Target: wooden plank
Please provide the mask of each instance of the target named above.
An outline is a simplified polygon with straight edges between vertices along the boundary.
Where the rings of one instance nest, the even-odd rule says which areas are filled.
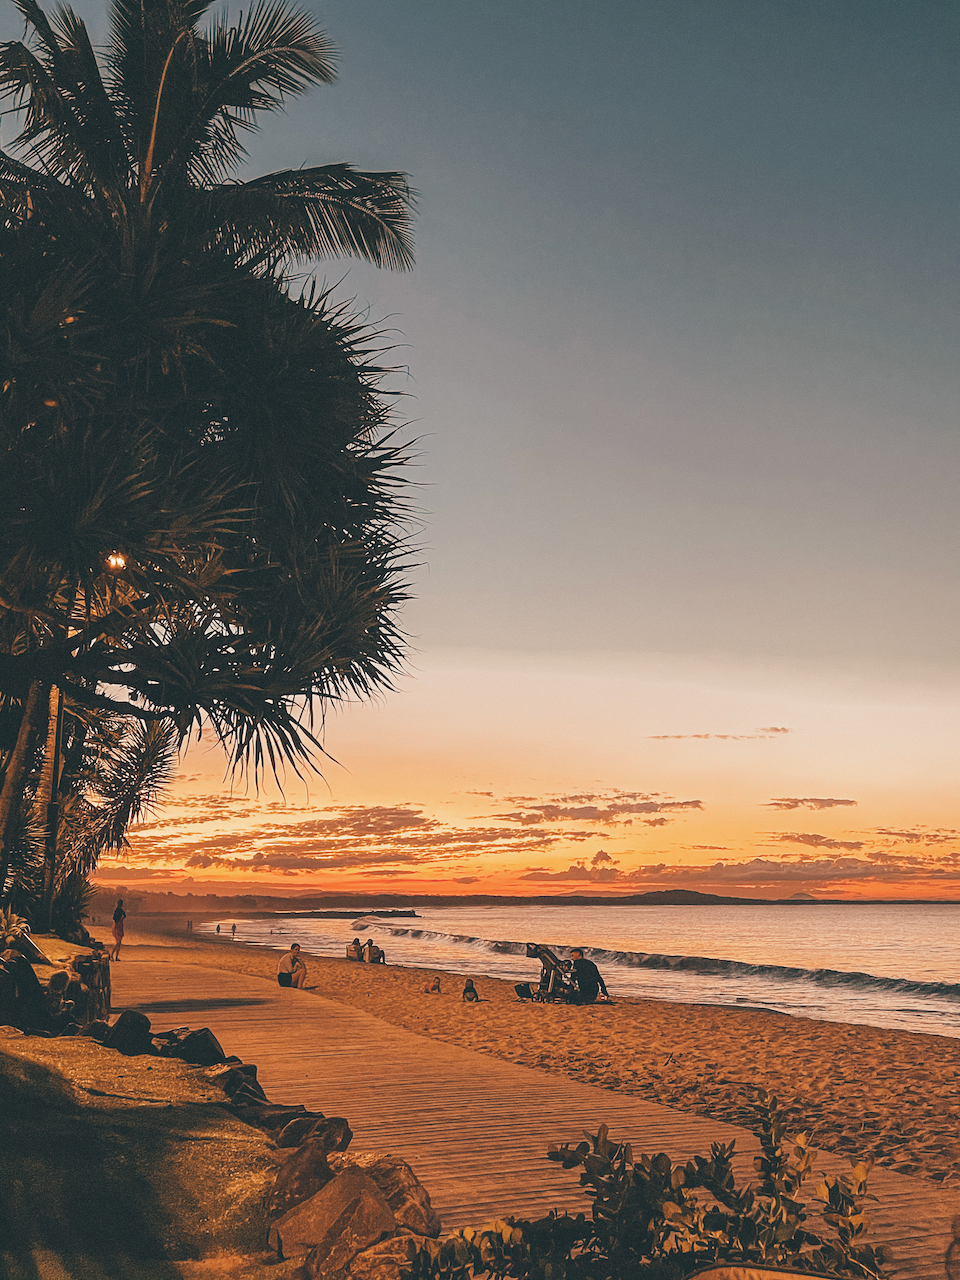
[[[414,1035],[360,1011],[308,992],[282,989],[267,980],[228,971],[126,959],[113,972],[114,1009],[135,1008],[145,1012],[159,1031],[176,1024],[209,1025],[229,1052],[258,1065],[258,1078],[273,1102],[302,1102],[308,1109],[347,1116],[355,1135],[353,1150],[395,1152],[410,1163],[426,1186],[447,1231],[504,1216],[540,1217],[553,1208],[582,1212],[588,1203],[578,1189],[577,1176],[544,1159],[548,1142],[574,1141],[606,1122],[614,1138],[631,1141],[638,1152],[666,1151],[676,1160],[707,1153],[711,1142],[737,1140],[739,1175],[750,1174],[757,1141],[747,1130]],[[879,1202],[870,1209],[871,1239],[894,1248],[898,1274],[916,1280],[941,1280],[955,1197],[927,1181],[876,1168],[871,1175],[871,1189]],[[848,1166],[830,1153],[819,1153],[818,1167],[833,1173]]]

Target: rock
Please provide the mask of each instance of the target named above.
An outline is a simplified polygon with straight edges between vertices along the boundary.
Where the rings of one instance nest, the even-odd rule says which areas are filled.
[[[409,1267],[427,1238],[421,1235],[402,1235],[381,1242],[363,1250],[352,1259],[346,1274],[349,1280],[401,1280],[401,1268]]]
[[[396,1224],[388,1205],[374,1182],[364,1174],[350,1170],[333,1180],[322,1190],[275,1221],[270,1229],[269,1242],[288,1258],[307,1253],[302,1275],[306,1278],[328,1280],[345,1273],[352,1259],[363,1250],[393,1234]]]
[[[325,1117],[320,1113],[305,1112],[292,1118],[289,1123],[282,1128],[275,1140],[278,1148],[298,1147],[309,1139],[320,1143],[328,1153],[346,1151],[352,1140],[353,1134],[346,1119],[339,1117]]]
[[[323,1123],[326,1119],[322,1113],[308,1113],[304,1115],[297,1117],[284,1127],[276,1138],[277,1147],[292,1147],[299,1146],[303,1140],[316,1131],[322,1131]]]
[[[265,1100],[266,1096],[256,1079],[256,1067],[251,1065],[249,1070],[241,1064],[229,1064],[225,1063],[205,1068],[202,1073],[209,1080],[220,1087],[229,1098],[238,1097],[241,1091],[247,1090],[247,1097]]]
[[[311,1131],[308,1140],[312,1143],[321,1143],[328,1154],[336,1152],[341,1153],[347,1150],[353,1138],[353,1133],[347,1120],[342,1117],[322,1117]]]
[[[105,1021],[95,1020],[82,1027],[79,1034],[102,1042],[109,1028],[109,1024]]]
[[[133,1010],[124,1010],[113,1025],[108,1028],[102,1040],[104,1047],[112,1048],[128,1056],[153,1053],[150,1020],[143,1014]]]
[[[16,998],[17,992],[15,980],[4,962],[0,961],[0,1021],[7,1025],[12,1025],[17,1015],[17,1005]]]
[[[11,1025],[2,1025],[0,1028],[0,1038],[7,1038],[23,1036],[24,1032],[20,1029]]]
[[[263,1104],[257,1106],[246,1103],[231,1101],[230,1108],[234,1115],[242,1121],[268,1131],[280,1129],[296,1116],[304,1114],[305,1109],[302,1104],[291,1105],[273,1104]]]
[[[327,1162],[328,1150],[322,1138],[311,1137],[301,1144],[279,1169],[275,1183],[266,1200],[266,1209],[269,1219],[278,1219],[302,1202],[314,1196],[335,1177]]]
[[[226,1056],[218,1040],[209,1028],[201,1028],[169,1040],[161,1052],[161,1056],[177,1058],[194,1065],[207,1066],[225,1063]]]
[[[36,1033],[48,1026],[48,1018],[45,993],[29,960],[16,950],[8,949],[1,954],[3,977],[0,1000],[3,1010],[2,1021]]]
[[[384,1196],[398,1224],[407,1227],[415,1234],[437,1238],[441,1231],[441,1221],[431,1204],[428,1192],[405,1161],[395,1155],[371,1153],[351,1156],[336,1154],[329,1156],[329,1165],[338,1174],[354,1167],[373,1179]]]
[[[231,1098],[231,1105],[262,1107],[269,1101],[261,1087],[255,1083],[245,1082]]]

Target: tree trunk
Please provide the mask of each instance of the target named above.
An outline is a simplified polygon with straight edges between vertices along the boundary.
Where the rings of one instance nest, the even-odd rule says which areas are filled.
[[[38,713],[46,700],[45,693],[46,686],[35,680],[31,685],[23,707],[21,722],[16,743],[7,767],[0,797],[0,896],[2,898],[9,867],[13,831],[18,817],[24,782],[33,746]]]
[[[36,811],[45,828],[43,893],[39,917],[43,930],[49,933],[52,929],[52,915],[55,886],[59,808],[58,799],[58,789],[60,766],[60,742],[62,722],[62,700],[59,688],[53,684],[49,692],[46,742],[43,765],[39,781],[35,803]]]

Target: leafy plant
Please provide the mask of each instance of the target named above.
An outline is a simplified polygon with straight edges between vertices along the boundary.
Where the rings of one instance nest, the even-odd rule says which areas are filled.
[[[89,913],[90,906],[96,895],[96,889],[82,873],[76,870],[69,870],[60,880],[56,887],[53,903],[53,929],[58,936],[68,941],[84,944],[87,936],[85,928],[82,923]]]
[[[806,1205],[798,1196],[813,1167],[806,1134],[798,1135],[789,1151],[785,1143],[785,1123],[775,1098],[759,1090],[761,1155],[754,1160],[759,1179],[748,1187],[738,1187],[731,1167],[735,1144],[712,1143],[710,1158],[698,1156],[685,1165],[674,1165],[667,1154],[633,1156],[630,1145],[611,1142],[606,1126],[575,1147],[550,1145],[548,1157],[569,1169],[581,1168],[580,1184],[593,1203],[590,1217],[552,1214],[536,1222],[506,1218],[481,1229],[464,1229],[443,1241],[427,1241],[404,1273],[405,1280],[463,1280],[483,1276],[496,1280],[679,1280],[709,1263],[777,1267],[879,1280],[887,1254],[862,1240],[868,1224],[863,1212],[869,1163],[854,1163],[850,1176],[822,1177],[813,1193],[836,1237],[830,1241],[807,1229]]]
[[[8,907],[0,911],[0,950],[6,950],[15,946],[18,941],[29,929],[28,922],[22,917],[15,913],[12,908]]]

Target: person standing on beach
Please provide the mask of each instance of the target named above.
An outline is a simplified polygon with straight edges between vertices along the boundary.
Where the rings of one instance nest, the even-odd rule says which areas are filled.
[[[124,934],[124,923],[126,916],[122,899],[118,899],[116,908],[113,914],[113,923],[112,930],[114,938],[114,946],[110,957],[112,960],[119,961],[119,954]]]
[[[283,987],[302,988],[307,976],[307,970],[303,961],[300,957],[300,944],[294,943],[281,959],[278,966],[277,975],[278,984]]]
[[[604,981],[596,965],[591,961],[584,958],[583,950],[579,948],[571,949],[572,969],[572,977],[578,990],[572,1003],[583,1004],[595,1003],[601,990],[605,999],[609,997]]]

